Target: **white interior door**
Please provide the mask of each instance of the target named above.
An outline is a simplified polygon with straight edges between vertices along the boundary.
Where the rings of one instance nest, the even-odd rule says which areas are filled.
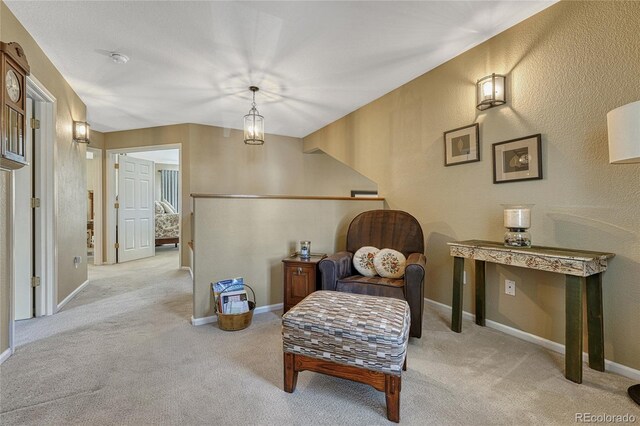
[[[155,254],[154,193],[154,162],[135,158],[124,155],[119,155],[118,182],[118,201],[119,205],[118,214],[118,262],[124,262],[152,256]]]
[[[28,319],[34,317],[33,304],[34,291],[30,281],[33,274],[33,255],[32,210],[31,206],[32,190],[33,154],[32,145],[32,133],[30,125],[33,105],[32,100],[28,98],[26,111],[27,131],[25,135],[26,141],[26,156],[28,165],[14,171],[14,226],[13,233],[14,245],[13,249],[15,290],[15,320]]]

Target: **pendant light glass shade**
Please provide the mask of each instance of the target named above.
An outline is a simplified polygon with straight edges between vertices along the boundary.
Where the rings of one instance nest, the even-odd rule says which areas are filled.
[[[264,144],[264,117],[260,115],[256,107],[255,100],[255,92],[259,90],[259,88],[255,86],[248,87],[253,93],[253,98],[252,107],[248,114],[244,116],[244,143],[250,145],[260,145]]]

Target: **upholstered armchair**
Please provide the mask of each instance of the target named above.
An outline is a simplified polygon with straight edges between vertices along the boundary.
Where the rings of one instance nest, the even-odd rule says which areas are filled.
[[[406,212],[395,210],[375,210],[362,213],[353,219],[348,230],[346,244],[346,251],[336,253],[322,260],[319,265],[322,286],[322,290],[329,290],[397,298],[408,301],[411,312],[410,336],[420,338],[422,331],[422,324],[424,293],[424,283],[426,259],[424,252],[424,240],[421,226],[415,218]],[[404,277],[396,279],[378,277],[366,277],[359,274],[353,266],[353,254],[363,246],[372,246],[380,249],[390,248],[401,252],[407,259]]]

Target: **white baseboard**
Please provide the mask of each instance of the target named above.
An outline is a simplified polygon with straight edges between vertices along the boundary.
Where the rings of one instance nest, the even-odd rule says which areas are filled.
[[[56,313],[58,312],[70,301],[89,283],[89,280],[87,280],[77,288],[70,294],[60,303],[58,304],[56,309]]]
[[[7,348],[1,355],[0,353],[0,364],[1,364],[5,361],[12,355],[12,351],[11,348]]]
[[[193,280],[193,272],[191,268],[192,267],[186,266],[181,266],[180,270],[187,270],[190,274],[190,275]]]
[[[485,322],[487,327],[497,330],[509,335],[543,347],[550,350],[563,354],[565,353],[565,346],[561,344],[521,330],[513,328],[491,320],[486,319]],[[605,360],[605,370],[626,377],[636,380],[640,380],[640,370],[635,369],[609,360]],[[433,307],[438,311],[450,314],[452,309],[450,306],[441,303],[427,298],[425,298],[425,302]],[[468,320],[475,321],[475,315],[463,310],[463,318]],[[588,362],[588,353],[583,352],[583,362]]]
[[[212,323],[217,322],[217,316],[213,316],[198,318],[191,317],[191,324],[195,326],[203,325]],[[277,304],[268,305],[255,308],[254,314],[260,314],[273,311],[279,310],[283,308],[283,303],[279,303]]]
[[[215,316],[213,316],[198,318],[191,317],[191,324],[194,326],[198,326],[212,323],[217,322],[217,316],[213,315]]]
[[[256,307],[254,311],[254,314],[259,314],[274,311],[281,309],[283,309],[283,303],[279,303],[277,304],[268,305],[264,306]]]

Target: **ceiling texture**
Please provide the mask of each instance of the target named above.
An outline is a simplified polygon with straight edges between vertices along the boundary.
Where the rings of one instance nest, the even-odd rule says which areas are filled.
[[[196,2],[177,1],[4,1],[87,105],[89,124],[98,131],[112,131],[184,123],[196,123],[239,129],[251,103],[250,85],[259,86],[256,102],[268,133],[302,137],[338,119],[551,5],[554,1],[316,1],[247,2],[237,1]],[[111,51],[130,56],[128,64],[115,64],[110,57]]]

